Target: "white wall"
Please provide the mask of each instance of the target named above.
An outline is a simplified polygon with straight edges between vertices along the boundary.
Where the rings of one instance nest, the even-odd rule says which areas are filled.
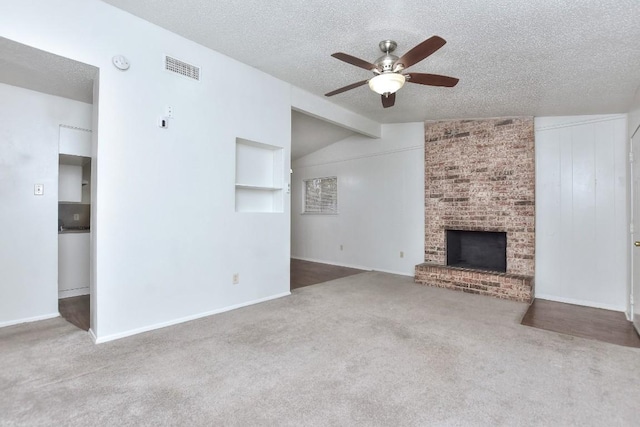
[[[291,96],[292,109],[323,120],[350,130],[360,134],[375,138],[381,137],[381,124],[337,105],[331,102],[324,97],[319,97],[301,89],[296,87],[292,87]]]
[[[0,223],[2,227],[0,234],[0,326],[58,315],[58,272],[57,257],[58,237],[57,228],[58,206],[58,146],[59,124],[91,128],[92,105],[11,86],[0,83]],[[44,184],[44,195],[35,197],[33,188],[35,183]]]
[[[627,204],[627,115],[608,115],[604,116],[585,116],[536,118],[536,252],[535,297],[539,298],[623,311],[627,309],[627,273],[628,269],[627,232],[628,217]]]
[[[295,161],[293,165],[292,192],[292,257],[302,259],[396,273],[413,276],[415,265],[424,262],[424,123],[409,123],[405,124],[382,125],[382,139],[372,139],[362,136],[352,136]],[[301,215],[303,199],[303,179],[328,176],[338,176],[338,215]],[[404,251],[404,258],[400,258],[400,251]]]
[[[2,1],[0,19],[3,37],[98,67],[100,71],[100,90],[97,102],[98,118],[93,177],[92,223],[95,255],[91,298],[97,308],[92,317],[92,330],[100,342],[264,299],[285,295],[289,292],[290,199],[286,196],[284,214],[238,214],[234,210],[235,137],[285,147],[285,158],[289,159],[291,103],[290,85],[96,0],[43,0],[30,2]],[[201,67],[202,81],[195,82],[163,70],[164,53]],[[56,286],[43,285],[48,293],[43,306],[29,308],[29,314],[2,311],[5,321],[54,312]],[[18,269],[7,276],[15,278],[9,287],[33,282],[33,276]],[[169,104],[175,113],[168,129],[160,129],[156,123]],[[126,55],[132,67],[124,73],[110,63],[115,54]],[[46,247],[41,256],[52,269],[38,273],[40,278],[54,277],[55,259],[51,260]],[[13,182],[29,191],[38,175],[34,172]],[[36,202],[32,199],[10,207],[12,216]],[[31,304],[25,296],[5,303],[13,307]],[[232,285],[233,273],[240,273],[240,285]],[[32,250],[39,239],[34,237],[25,250]],[[55,233],[55,214],[51,214],[51,231]],[[10,161],[14,168],[20,163],[18,158]],[[42,163],[37,170],[53,166]],[[8,301],[3,291],[0,301]]]

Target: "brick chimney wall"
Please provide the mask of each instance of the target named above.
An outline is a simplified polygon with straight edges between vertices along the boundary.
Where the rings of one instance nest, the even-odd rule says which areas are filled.
[[[528,276],[532,280],[534,272],[535,236],[535,162],[533,117],[425,122],[425,264],[446,265],[446,229],[507,232],[507,275]],[[473,293],[485,293],[483,289],[475,289],[481,291]],[[517,300],[527,300],[520,295]]]

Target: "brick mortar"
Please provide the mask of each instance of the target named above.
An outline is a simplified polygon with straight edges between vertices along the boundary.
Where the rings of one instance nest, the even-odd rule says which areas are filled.
[[[415,283],[456,290],[465,292],[530,303],[533,298],[534,277],[526,276],[452,267],[426,263],[415,266]]]
[[[507,233],[507,273],[532,277],[534,273],[535,243],[535,162],[533,118],[501,118],[497,119],[425,122],[425,262],[440,265],[446,265],[445,229],[477,231],[499,231]]]

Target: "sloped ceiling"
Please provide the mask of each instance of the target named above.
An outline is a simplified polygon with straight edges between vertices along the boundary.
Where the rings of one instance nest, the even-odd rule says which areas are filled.
[[[291,154],[292,160],[296,160],[304,156],[350,136],[354,135],[354,132],[348,130],[330,123],[307,115],[296,111],[292,111],[292,130],[291,137],[292,141]]]
[[[93,103],[93,81],[97,74],[97,68],[92,66],[37,49],[0,37],[0,83],[8,84],[53,95],[64,97],[87,103]]]

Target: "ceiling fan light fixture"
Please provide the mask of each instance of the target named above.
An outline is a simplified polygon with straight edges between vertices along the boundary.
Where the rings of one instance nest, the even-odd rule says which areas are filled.
[[[376,76],[370,79],[368,83],[371,90],[381,95],[394,93],[400,89],[404,84],[407,78],[403,75],[398,73],[388,72]]]

